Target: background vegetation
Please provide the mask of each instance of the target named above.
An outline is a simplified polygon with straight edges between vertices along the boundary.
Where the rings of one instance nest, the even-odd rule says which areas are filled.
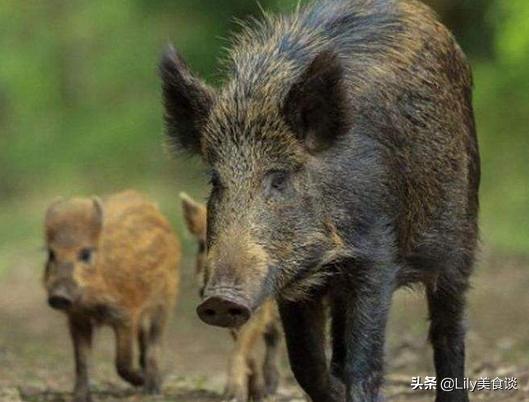
[[[146,191],[156,198],[180,230],[178,192],[184,190],[199,196],[205,196],[205,186],[199,162],[191,160],[172,160],[164,150],[157,62],[165,43],[172,42],[180,49],[194,69],[211,82],[217,83],[223,78],[217,74],[217,60],[228,43],[229,33],[239,29],[233,18],[243,19],[260,13],[258,3],[252,0],[95,0],[87,1],[46,0],[3,0],[0,6],[0,272],[23,254],[39,247],[42,214],[49,201],[56,195],[106,193],[130,187]],[[529,254],[529,175],[527,165],[529,153],[529,3],[525,0],[428,0],[454,32],[471,60],[475,71],[475,102],[483,165],[482,208],[482,236],[487,247],[511,253]],[[273,11],[288,10],[295,6],[296,0],[260,0],[262,8]]]

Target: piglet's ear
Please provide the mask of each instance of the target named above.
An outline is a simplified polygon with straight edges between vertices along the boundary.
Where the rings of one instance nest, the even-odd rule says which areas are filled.
[[[182,202],[182,207],[186,225],[189,231],[196,237],[200,238],[204,237],[206,232],[207,212],[206,206],[204,204],[197,202],[185,193],[181,193],[180,195]]]
[[[104,217],[104,211],[103,204],[100,198],[96,196],[92,196],[92,201],[94,208],[94,229],[98,234],[102,229]]]
[[[182,151],[194,154],[200,153],[200,137],[203,124],[209,114],[213,101],[214,91],[204,83],[192,75],[186,63],[173,47],[169,46],[162,57],[160,64],[160,73],[162,84],[163,100],[165,111],[166,132],[172,145],[176,151]]]
[[[46,226],[50,224],[54,218],[59,206],[63,203],[64,199],[63,197],[56,197],[50,204],[47,209],[45,215],[45,224]]]
[[[48,241],[54,236],[53,230],[53,223],[56,217],[58,211],[61,205],[64,201],[64,197],[56,197],[50,204],[45,214],[44,224],[45,228],[45,234]]]
[[[350,117],[350,110],[347,90],[343,81],[344,71],[338,55],[331,51],[323,51],[315,57],[311,63],[297,81],[291,87],[284,101],[283,112],[286,120],[290,127],[305,145],[309,151],[314,153],[328,147],[339,137],[347,132],[351,128]]]

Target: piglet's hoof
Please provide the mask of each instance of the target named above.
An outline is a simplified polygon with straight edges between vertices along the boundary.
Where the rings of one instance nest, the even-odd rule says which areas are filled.
[[[265,373],[266,395],[273,395],[276,393],[279,383],[279,373],[277,369],[275,368],[271,368],[265,372]]]
[[[252,389],[251,394],[251,398],[252,402],[262,402],[264,401],[266,397],[266,393],[264,388],[260,388],[262,389]]]
[[[72,402],[92,402],[92,398],[90,393],[88,392],[84,393],[78,393],[74,394],[73,399],[72,397]]]
[[[247,388],[243,386],[235,383],[230,383],[232,384],[227,384],[224,394],[223,398],[223,402],[248,402],[248,393]]]
[[[145,382],[143,389],[143,393],[147,395],[160,395],[161,393],[161,385],[159,380],[151,379],[147,379]]]

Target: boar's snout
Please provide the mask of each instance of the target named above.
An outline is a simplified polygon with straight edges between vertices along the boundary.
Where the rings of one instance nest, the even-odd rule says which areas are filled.
[[[224,296],[217,295],[207,297],[197,308],[197,313],[202,321],[210,325],[222,327],[240,327],[248,321],[251,315],[251,310],[245,302],[244,300],[229,296]]]
[[[215,242],[208,250],[207,261],[205,267],[205,283],[202,303],[197,307],[197,312],[202,321],[210,325],[235,328],[243,325],[249,320],[252,313],[261,303],[264,283],[268,273],[267,266],[268,259],[263,247],[259,245],[246,233],[242,231],[238,232],[233,228],[216,237]]]
[[[59,287],[52,290],[49,294],[48,300],[48,304],[53,308],[59,310],[66,310],[70,308],[73,302],[72,297],[65,287]]]

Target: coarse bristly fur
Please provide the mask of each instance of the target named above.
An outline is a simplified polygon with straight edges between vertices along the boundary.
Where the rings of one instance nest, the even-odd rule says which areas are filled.
[[[162,335],[177,296],[179,279],[180,245],[167,220],[161,213],[156,205],[139,193],[130,190],[109,196],[102,201],[98,198],[77,198],[56,201],[48,208],[45,219],[45,236],[49,255],[44,276],[44,282],[48,295],[49,304],[67,315],[73,344],[76,367],[76,380],[73,398],[75,402],[90,402],[91,398],[88,376],[92,336],[96,326],[107,325],[113,328],[116,338],[116,370],[123,379],[135,386],[144,386],[145,392],[154,393],[160,392],[161,378],[159,368]],[[139,368],[135,364],[134,353],[137,343],[139,352]]]
[[[315,2],[287,16],[266,16],[262,22],[250,24],[236,39],[229,57],[227,83],[216,90],[194,77],[175,50],[169,50],[162,59],[161,72],[168,134],[177,149],[201,156],[212,172],[208,212],[206,298],[226,294],[255,309],[272,294],[279,299],[292,368],[300,385],[316,401],[377,401],[382,380],[384,332],[393,290],[418,282],[425,285],[431,321],[430,338],[432,343],[437,376],[464,379],[464,318],[465,294],[477,244],[478,191],[480,178],[480,160],[473,116],[471,71],[457,42],[429,8],[415,0],[324,0]],[[333,355],[330,372],[326,367],[323,345],[325,316],[321,301],[324,296],[331,300],[333,325]],[[436,400],[465,401],[469,399],[463,389],[448,393],[439,389]]]

